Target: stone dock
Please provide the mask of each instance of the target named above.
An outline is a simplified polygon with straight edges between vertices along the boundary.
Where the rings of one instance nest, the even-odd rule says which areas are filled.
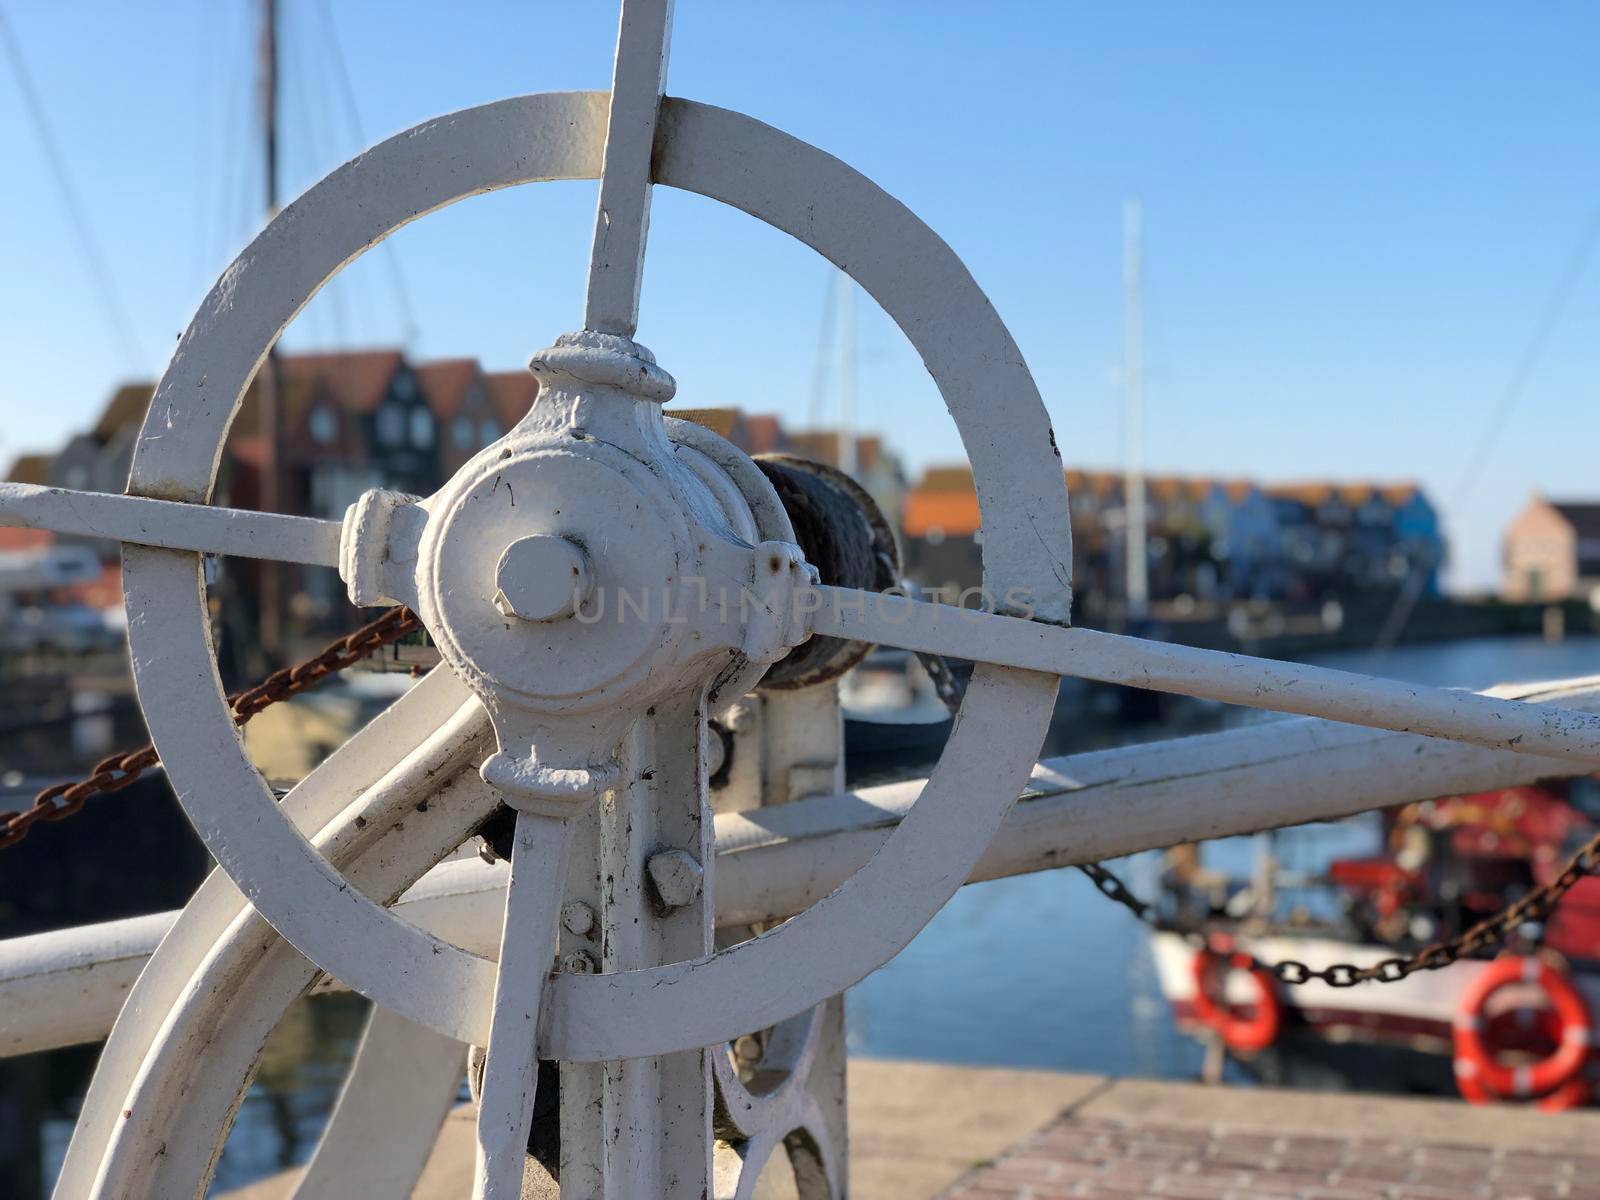
[[[1600,1200],[1600,1110],[1552,1115],[1521,1107],[1474,1108],[1452,1101],[1228,1087],[1059,1073],[855,1059],[850,1060],[851,1194],[857,1200],[1304,1200]],[[449,1117],[415,1196],[419,1200],[453,1200],[471,1193],[472,1111],[464,1106]],[[277,1200],[288,1195],[293,1177],[280,1177],[229,1194],[232,1200]],[[778,1200],[793,1189],[767,1188],[764,1176],[760,1193]]]

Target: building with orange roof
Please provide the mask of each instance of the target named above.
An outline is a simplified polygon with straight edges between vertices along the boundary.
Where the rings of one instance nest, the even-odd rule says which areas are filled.
[[[400,349],[278,354],[274,358],[278,399],[276,453],[270,453],[261,422],[262,380],[258,377],[247,391],[225,446],[217,490],[220,501],[248,509],[260,506],[262,473],[276,460],[280,509],[287,512],[338,519],[366,489],[380,487],[430,494],[472,454],[502,435],[531,406],[538,384],[526,371],[486,374],[474,358],[455,358],[412,364]],[[148,382],[118,386],[89,428],[52,454],[23,456],[9,472],[14,479],[79,489],[120,492],[125,485],[132,449],[154,389]],[[331,573],[286,566],[282,567],[292,626],[307,634],[359,620],[344,600],[342,583]],[[252,609],[257,567],[243,561],[225,564],[223,579],[233,588],[230,609]],[[91,545],[114,570],[119,548],[111,542]]]
[[[510,378],[500,385],[506,394],[498,403],[492,385],[475,358],[455,358],[422,363],[415,369],[425,399],[439,428],[439,473],[446,480],[480,450],[499,439],[527,411],[524,407],[513,417],[509,411],[517,406],[516,393],[521,392],[530,408],[538,384],[530,373],[521,373],[526,383]]]

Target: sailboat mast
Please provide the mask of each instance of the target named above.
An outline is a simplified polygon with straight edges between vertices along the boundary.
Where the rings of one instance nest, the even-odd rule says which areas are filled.
[[[1143,461],[1143,417],[1141,205],[1137,198],[1126,200],[1124,208],[1124,338],[1122,375],[1124,455],[1124,539],[1126,618],[1134,621],[1145,617],[1148,604],[1148,585],[1146,488]]]
[[[840,402],[838,448],[838,468],[847,474],[854,475],[857,467],[856,454],[856,439],[854,434],[857,400],[857,356],[855,302],[855,283],[841,270],[838,275],[840,290]]]
[[[278,140],[277,119],[279,84],[277,0],[260,0],[260,21],[258,63],[258,93],[263,172],[263,195],[265,218],[269,222],[278,210]],[[270,349],[257,374],[260,432],[263,450],[260,477],[260,507],[266,512],[282,512],[280,448],[281,444],[278,375],[275,353]],[[259,564],[259,637],[262,654],[270,661],[276,659],[282,647],[282,570],[278,564],[264,561]]]

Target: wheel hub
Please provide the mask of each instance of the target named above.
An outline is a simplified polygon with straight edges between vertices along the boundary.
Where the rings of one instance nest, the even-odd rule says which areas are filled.
[[[548,622],[571,616],[588,597],[593,583],[587,557],[580,545],[565,536],[537,535],[512,542],[502,555],[496,569],[494,605],[503,615],[533,622]]]
[[[534,409],[510,434],[472,459],[430,503],[413,556],[396,542],[408,523],[386,522],[384,543],[356,556],[412,561],[416,607],[450,667],[485,700],[502,746],[483,771],[517,806],[578,805],[616,782],[614,749],[634,720],[663,696],[705,686],[744,662],[765,666],[803,637],[802,623],[791,620],[793,592],[810,580],[799,548],[783,542],[753,546],[732,531],[754,522],[748,506],[733,486],[714,489],[694,470],[681,464],[662,422],[660,404],[676,387],[646,349],[621,336],[586,333],[565,336],[532,360],[542,386]]]

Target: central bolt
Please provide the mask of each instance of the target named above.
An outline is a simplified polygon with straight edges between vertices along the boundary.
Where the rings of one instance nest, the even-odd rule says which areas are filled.
[[[581,548],[566,538],[553,535],[534,535],[513,542],[502,554],[496,570],[494,605],[503,615],[538,622],[559,620],[573,614],[589,595],[591,582],[586,556]]]

